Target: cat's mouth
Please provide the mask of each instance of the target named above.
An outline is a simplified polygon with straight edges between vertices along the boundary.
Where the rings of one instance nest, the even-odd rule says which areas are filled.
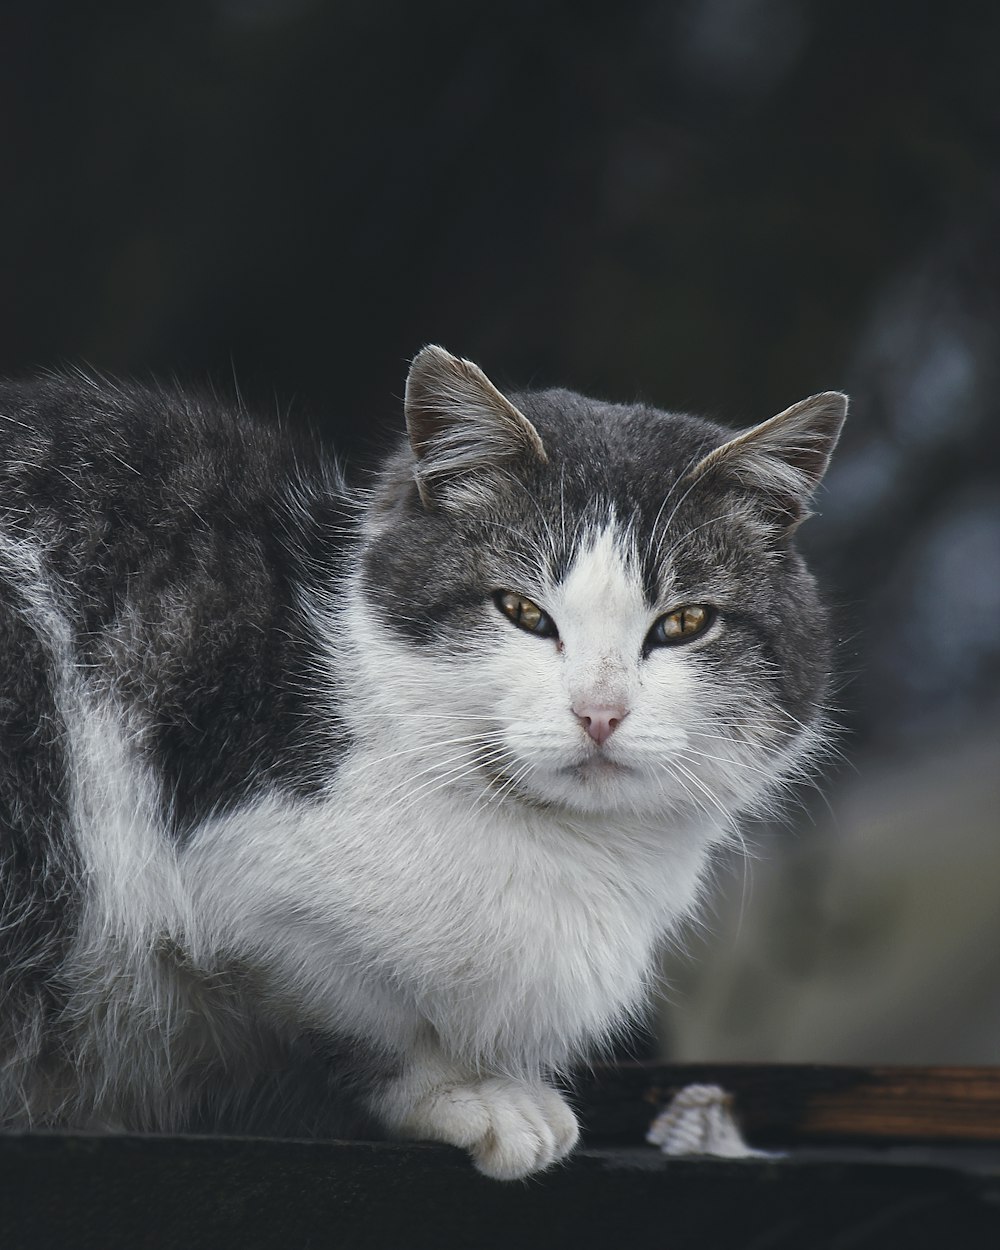
[[[577,763],[566,766],[562,771],[582,779],[586,780],[625,775],[635,771],[631,766],[615,761],[600,753],[596,753]]]
[[[486,755],[479,764],[492,790],[506,798],[519,799],[533,805],[547,806],[552,803],[582,802],[588,806],[595,801],[609,800],[620,794],[622,785],[628,780],[630,789],[640,768],[609,757],[602,749],[597,748],[565,763],[535,761],[535,765],[526,768],[525,762],[517,757],[502,760]]]

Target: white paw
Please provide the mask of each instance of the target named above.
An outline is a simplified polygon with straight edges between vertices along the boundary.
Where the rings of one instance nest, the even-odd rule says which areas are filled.
[[[576,1143],[579,1133],[576,1117],[560,1095],[544,1085],[519,1083],[506,1078],[495,1077],[473,1082],[440,1087],[423,1096],[401,1126],[404,1136],[444,1142],[469,1150],[477,1170],[494,1179],[508,1180],[521,1178],[548,1167],[566,1155]]]

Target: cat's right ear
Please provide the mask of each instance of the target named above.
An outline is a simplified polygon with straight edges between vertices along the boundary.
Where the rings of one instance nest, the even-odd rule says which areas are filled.
[[[825,472],[845,419],[848,406],[848,397],[840,392],[822,392],[795,404],[773,417],[739,434],[706,455],[686,477],[689,482],[713,475],[756,491],[767,503],[770,516],[788,532],[809,515],[809,503]]]
[[[422,348],[412,363],[406,382],[405,414],[408,437],[416,459],[414,474],[420,497],[426,507],[461,497],[461,487],[471,485],[476,478],[525,455],[544,462],[547,458],[543,443],[534,426],[493,384],[473,362],[455,357],[436,344]]]

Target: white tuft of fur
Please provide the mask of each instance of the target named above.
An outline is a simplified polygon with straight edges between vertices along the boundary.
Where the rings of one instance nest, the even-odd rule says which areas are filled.
[[[745,1140],[733,1111],[733,1097],[717,1085],[690,1084],[678,1091],[669,1104],[653,1121],[646,1135],[646,1141],[660,1147],[663,1153],[673,1157],[708,1156],[723,1158],[778,1158],[750,1147]]]

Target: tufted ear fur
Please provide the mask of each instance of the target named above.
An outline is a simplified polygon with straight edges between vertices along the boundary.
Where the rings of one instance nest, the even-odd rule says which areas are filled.
[[[687,477],[692,482],[709,475],[725,478],[766,495],[779,521],[791,528],[809,515],[809,503],[825,472],[847,413],[848,396],[833,391],[816,394],[793,405],[770,419],[748,429],[706,455]]]
[[[450,485],[462,485],[465,479],[525,455],[544,461],[548,458],[541,440],[533,425],[491,382],[473,362],[455,357],[436,344],[423,347],[412,363],[406,383],[405,416],[409,440],[417,461],[414,476],[423,505],[431,508],[447,494]]]

